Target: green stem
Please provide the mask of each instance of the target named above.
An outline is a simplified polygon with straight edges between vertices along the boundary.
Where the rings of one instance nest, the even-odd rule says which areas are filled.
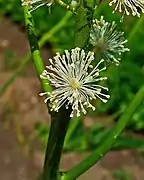
[[[88,45],[89,36],[90,32],[91,24],[93,16],[95,4],[95,0],[83,0],[83,1],[81,0],[81,2],[78,8],[77,7],[75,18],[76,22],[75,39],[75,46],[77,46],[81,48],[85,48],[85,50]]]
[[[58,113],[54,112],[51,112],[51,116],[52,118],[51,122],[50,133],[48,139],[47,147],[46,151],[44,167],[43,172],[43,180],[58,180],[60,176],[59,171],[59,164],[61,156],[64,141],[70,120],[70,113],[71,109],[65,110],[65,107],[61,107]],[[33,20],[31,15],[29,11],[29,7],[25,6],[24,5],[24,10],[25,22],[27,30],[28,38],[30,46],[32,56],[36,71],[38,75],[39,78],[42,72],[43,72],[44,68],[43,62],[41,58],[38,44],[37,37],[35,32]],[[50,85],[49,84],[48,86],[46,81],[40,79],[41,85],[44,91],[49,93],[52,89]]]
[[[62,180],[74,180],[78,178],[79,176],[85,172],[100,160],[110,149],[118,137],[124,129],[128,123],[129,121],[136,109],[144,99],[144,86],[142,86],[140,90],[137,93],[135,97],[130,104],[128,109],[126,111],[120,118],[117,124],[116,125],[108,135],[107,138],[103,139],[102,143],[95,152],[90,155],[85,159],[77,165],[71,169],[65,174],[64,175]]]
[[[44,167],[43,172],[43,180],[59,180],[60,175],[58,169],[59,171],[59,165],[63,147],[64,141],[68,127],[70,120],[70,113],[71,109],[67,110],[65,110],[65,107],[62,107],[58,113],[54,113],[50,115],[53,117],[50,130],[50,134],[49,134],[47,147],[46,151]]]
[[[39,43],[39,46],[42,47],[49,38],[50,40],[50,36],[51,37],[57,32],[65,26],[67,21],[72,17],[72,13],[71,12],[67,12],[64,16],[58,23],[58,24],[51,29],[51,30],[44,34]]]
[[[66,135],[67,127],[68,129],[69,119],[69,115],[68,111],[64,110],[61,110],[61,112],[58,118],[59,119],[55,126],[52,124],[54,123],[52,120],[51,131],[49,137],[46,154],[45,161],[44,169],[43,180],[57,180],[58,178],[58,169],[60,158],[64,140]],[[75,42],[75,46],[82,47],[84,47],[88,41],[90,28],[90,23],[92,19],[93,13],[94,4],[94,0],[89,0],[91,1],[85,0],[83,2],[81,1],[80,5],[77,10],[76,13],[75,17],[76,21],[76,25]],[[67,113],[67,115],[64,114]],[[75,119],[76,121],[78,120],[76,119]],[[62,128],[62,129],[60,128],[61,126]],[[63,133],[62,134],[62,135],[59,134]],[[62,119],[61,117],[62,115]],[[49,151],[50,149],[50,153]],[[48,155],[49,153],[49,157]]]
[[[142,15],[140,19],[135,23],[137,24],[134,24],[134,26],[130,32],[128,36],[128,41],[132,40],[132,39],[137,31],[138,31],[144,20],[144,15]]]
[[[35,66],[35,67],[38,77],[39,78],[41,83],[41,85],[43,89],[45,92],[49,92],[53,90],[52,89],[50,85],[47,83],[49,83],[47,79],[40,79],[40,77],[40,76],[42,73],[44,69],[44,65],[41,57],[39,48],[38,41],[35,30],[34,25],[33,19],[31,13],[29,11],[29,7],[27,6],[25,6],[23,7],[24,11],[25,23],[27,31],[28,38],[31,51],[32,59]]]
[[[64,9],[69,10],[69,5],[64,2],[61,0],[55,0],[55,2],[56,2],[64,8]]]
[[[84,48],[86,49],[87,43],[88,45],[89,36],[91,25],[92,20],[94,11],[95,1],[96,0],[81,0],[79,5],[76,10],[75,15],[76,26],[75,35],[75,46],[79,47]],[[67,133],[65,141],[65,145],[64,145],[65,147],[68,141],[72,135],[76,127],[78,126],[80,119],[82,119],[81,115],[80,117],[75,118],[72,120],[70,128]]]
[[[32,53],[28,52],[25,58],[21,60],[21,64],[20,65],[11,76],[4,84],[1,88],[0,86],[0,96],[4,95],[3,94],[7,89],[15,80],[22,71],[26,65],[27,65],[30,60],[31,56],[31,54]],[[65,26],[67,21],[69,20],[72,15],[72,13],[68,12],[67,12],[65,16],[59,21],[57,25],[53,27],[50,31],[46,32],[42,37],[39,42],[39,47],[41,48],[51,37],[63,27]]]
[[[80,120],[83,118],[81,117],[74,117],[76,118],[72,118],[71,121],[68,131],[66,135],[64,145],[64,149],[66,147],[70,139],[73,135],[75,130],[78,126],[80,122]]]
[[[20,65],[19,66],[15,71],[10,77],[3,85],[3,86],[0,87],[0,95],[1,97],[8,88],[15,80],[22,71],[23,69],[29,61],[31,56],[30,52],[26,55],[25,59],[22,60]]]

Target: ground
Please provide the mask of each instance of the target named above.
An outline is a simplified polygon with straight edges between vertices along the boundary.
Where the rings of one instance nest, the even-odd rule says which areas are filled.
[[[6,91],[0,99],[0,176],[1,180],[35,180],[39,173],[42,169],[44,157],[44,152],[42,149],[42,143],[37,139],[33,133],[35,123],[39,121],[47,125],[50,123],[50,118],[47,113],[47,110],[43,101],[39,96],[40,89],[40,85],[33,68],[31,62],[25,69],[20,77],[18,77],[15,81]],[[100,162],[79,178],[79,180],[115,180],[114,174],[119,172],[126,172],[130,180],[144,180],[144,160],[142,156],[139,152],[124,150],[120,151],[110,151]],[[13,24],[6,17],[0,21],[0,87],[12,74],[14,71],[5,65],[5,61],[7,57],[7,53],[11,51],[13,52],[13,59],[9,58],[7,60],[16,60],[22,59],[28,51],[28,43],[26,37],[25,32],[17,26]],[[83,158],[86,157],[87,153],[75,153],[70,152],[62,155],[61,169],[65,170],[77,163]],[[44,48],[43,53],[44,59],[47,59],[49,55]],[[125,177],[120,177],[116,179],[126,180]]]

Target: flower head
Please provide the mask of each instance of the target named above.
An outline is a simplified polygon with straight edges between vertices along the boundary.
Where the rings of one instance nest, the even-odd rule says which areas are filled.
[[[53,0],[21,0],[22,2],[22,6],[26,6],[24,5],[30,6],[30,11],[33,11],[40,7],[45,5],[50,6],[51,6],[51,5],[53,2]]]
[[[144,13],[144,0],[111,0],[111,2],[109,4],[111,7],[114,3],[115,5],[114,13],[117,9],[119,12],[123,12],[122,11],[127,15],[133,14],[131,15],[140,17],[140,15],[139,11],[142,11],[140,12]]]
[[[108,90],[108,88],[97,84],[100,81],[108,79],[105,77],[98,77],[100,76],[100,72],[106,69],[106,67],[99,69],[99,65],[105,60],[101,60],[94,68],[91,64],[91,63],[94,59],[94,53],[92,52],[85,53],[84,49],[77,48],[73,49],[69,52],[68,50],[65,50],[65,54],[61,55],[57,52],[56,56],[51,59],[50,60],[51,65],[47,66],[46,65],[47,70],[44,70],[41,76],[41,78],[45,78],[49,80],[54,89],[52,92],[47,92],[39,94],[42,95],[40,96],[47,94],[48,98],[45,99],[45,104],[49,99],[51,106],[51,111],[58,111],[60,107],[64,105],[64,103],[67,109],[69,105],[72,107],[72,111],[70,116],[73,117],[74,115],[79,116],[81,111],[85,114],[86,114],[86,107],[89,107],[95,110],[95,108],[90,102],[90,100],[98,98],[105,103],[106,103],[108,99],[110,96],[103,93],[103,91]],[[90,72],[88,71],[91,70]]]
[[[124,44],[128,41],[123,37],[124,33],[124,32],[117,31],[116,28],[116,24],[114,21],[111,23],[106,22],[103,18],[103,16],[101,16],[100,20],[93,20],[93,26],[90,33],[90,44],[92,44],[94,48],[94,52],[99,53],[101,54],[102,58],[106,60],[108,62],[115,62],[118,66],[119,64],[120,56],[122,52],[129,51],[129,49],[124,47]]]

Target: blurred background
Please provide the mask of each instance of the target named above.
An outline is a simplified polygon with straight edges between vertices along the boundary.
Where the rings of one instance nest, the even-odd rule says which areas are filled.
[[[40,85],[38,80],[32,63],[30,59],[29,48],[24,25],[23,11],[20,5],[20,0],[0,0],[0,176],[1,180],[35,180],[38,178],[43,166],[44,153],[49,129],[50,119],[47,113],[47,110],[42,98],[38,95],[41,91]],[[106,73],[108,77],[107,85],[110,89],[109,93],[112,97],[106,105],[99,101],[95,102],[96,108],[95,112],[89,112],[87,116],[80,121],[75,121],[71,122],[64,148],[63,157],[61,163],[62,170],[66,170],[78,162],[91,152],[96,149],[105,135],[116,122],[126,109],[138,90],[144,83],[144,15],[139,18],[129,16],[122,19],[122,14],[112,14],[112,8],[108,6],[108,2],[103,2],[97,9],[94,17],[99,18],[102,14],[108,22],[116,21],[118,29],[125,32],[125,36],[128,40],[127,46],[131,51],[123,54],[120,66],[118,67],[112,65],[108,69]],[[118,139],[111,151],[96,165],[90,170],[79,178],[81,180],[144,180],[144,112],[144,102],[138,108],[124,132]],[[45,65],[50,57],[58,51],[62,52],[65,49],[71,49],[73,46],[73,38],[75,25],[75,21],[71,14],[67,12],[58,5],[55,5],[50,9],[43,7],[33,12],[33,15],[43,58]]]

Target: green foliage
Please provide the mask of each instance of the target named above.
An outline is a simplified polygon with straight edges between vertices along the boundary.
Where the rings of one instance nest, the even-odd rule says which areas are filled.
[[[106,112],[109,114],[113,114],[114,112],[118,112],[123,113],[126,109],[129,103],[133,98],[140,87],[144,82],[144,71],[143,64],[144,50],[143,52],[144,42],[142,40],[144,36],[144,23],[142,23],[140,27],[137,29],[136,33],[132,38],[128,39],[129,41],[127,45],[130,49],[130,53],[126,53],[121,59],[122,59],[120,66],[117,68],[113,66],[109,68],[107,73],[108,77],[108,84],[110,91],[111,98],[109,102],[104,105],[100,103],[102,102],[97,102],[97,112],[101,113]],[[59,20],[64,16],[66,11],[58,5],[53,5],[50,11],[47,7],[43,7],[34,12],[33,13],[37,31],[39,37],[41,37],[43,33],[49,30],[56,25]],[[93,17],[98,18],[102,15],[104,15],[107,21],[111,21],[115,20],[118,25],[118,29],[124,30],[127,38],[129,38],[130,33],[136,25],[139,19],[134,17],[125,17],[123,23],[119,22],[122,17],[120,13],[112,14],[112,8],[108,6],[108,4],[103,2],[98,8]],[[70,49],[73,45],[73,37],[74,33],[75,23],[72,17],[68,22],[65,28],[64,28],[53,37],[50,42],[54,50],[64,51],[62,49]],[[8,15],[12,22],[18,23],[23,27],[24,18],[23,15],[23,11],[20,5],[20,0],[7,0],[6,4],[4,0],[0,0],[0,13],[3,14]],[[139,131],[144,129],[144,109],[142,104],[134,115],[129,126],[131,129]]]
[[[46,142],[48,137],[49,131],[49,130],[48,126],[45,125],[39,122],[38,121],[35,125],[35,131],[38,137],[44,142]]]
[[[110,88],[109,94],[110,92],[111,96],[111,97],[107,104],[103,105],[100,102],[100,105],[98,107],[99,112],[108,112],[111,114],[118,112],[122,113],[126,110],[128,105],[135,95],[138,90],[144,82],[144,72],[139,62],[137,62],[126,60],[124,61],[123,59],[123,61],[120,66],[121,67],[116,68],[114,67],[110,67],[108,70],[108,84]],[[138,108],[137,112],[133,115],[132,119],[129,124],[132,129],[136,130],[140,130],[144,129],[144,120],[143,122],[144,117],[144,113],[143,104]],[[110,75],[113,74],[113,76]]]
[[[71,134],[71,135],[64,145],[64,150],[67,151],[75,150],[76,151],[80,151],[87,150],[92,151],[98,147],[101,143],[103,138],[104,140],[105,138],[111,130],[111,128],[104,128],[101,123],[93,125],[92,127],[88,129],[80,122],[79,122]],[[127,133],[124,133],[119,137],[113,146],[112,150],[129,149],[144,149],[144,141],[143,139],[138,137],[135,135],[131,135]],[[47,141],[48,134],[49,129],[44,125],[42,123],[38,123],[35,127],[35,131],[37,135],[44,144],[45,145]],[[76,122],[71,122],[70,129],[71,127],[71,126]]]
[[[144,24],[144,14],[140,19],[132,17],[125,17],[123,22],[119,21],[121,17],[118,13],[114,15],[111,13],[107,13],[111,11],[111,8],[106,6],[106,3],[101,6],[100,11],[99,11],[94,15],[100,17],[101,14],[103,14],[109,22],[114,20],[117,22],[118,28],[119,29],[126,32],[125,33],[128,40],[128,41],[127,45],[130,50],[130,52],[124,54],[121,61],[120,67],[117,68],[113,66],[109,67],[107,74],[108,78],[108,85],[110,90],[109,92],[111,96],[111,97],[107,104],[103,105],[101,102],[97,104],[97,112],[98,110],[100,114],[101,113],[107,112],[108,114],[112,114],[116,112],[122,113],[127,109],[128,105],[135,95],[138,90],[144,82],[144,71],[143,64],[144,66],[143,60],[144,54],[143,49],[144,45],[144,41],[140,40],[144,38],[144,30],[143,32]],[[136,113],[133,116],[130,122],[129,127],[131,130],[137,130],[135,131],[143,130],[144,128],[144,108],[143,103],[138,109]],[[130,37],[133,30],[138,23],[140,24],[135,33],[134,36]],[[141,21],[141,24],[138,22]],[[124,25],[121,24],[124,23]],[[106,9],[105,11],[103,10]]]
[[[131,178],[126,172],[120,169],[118,169],[113,172],[113,176],[115,179],[116,180],[130,180]]]
[[[9,70],[16,69],[18,67],[19,63],[19,62],[16,56],[12,50],[10,49],[6,49],[4,53],[4,68],[6,71]]]
[[[123,60],[119,68],[117,68],[112,66],[108,68],[107,75],[109,79],[107,83],[110,88],[111,99],[104,107],[98,101],[97,110],[100,113],[105,112],[110,115],[118,112],[118,114],[124,113],[114,127],[108,127],[101,123],[94,125],[90,128],[86,128],[80,120],[68,129],[72,132],[68,132],[69,136],[65,144],[65,150],[77,149],[78,150],[91,150],[95,149],[93,153],[77,165],[72,168],[63,175],[63,179],[75,179],[99,161],[113,146],[113,149],[128,148],[143,148],[144,144],[143,140],[130,137],[125,133],[120,136],[120,135],[132,116],[131,124],[130,122],[129,126],[136,130],[144,129],[144,124],[142,121],[144,113],[143,106],[140,106],[144,96],[143,78],[144,79],[143,65],[142,61],[136,61],[137,57],[143,56],[142,49],[143,43],[140,43],[140,45],[136,51],[132,51],[131,55],[127,55],[123,56]],[[59,164],[65,136],[67,131],[70,120],[70,112],[63,107],[58,113],[51,112],[51,119],[52,117],[49,139],[47,144],[43,175],[43,179],[51,179],[53,176],[56,180],[58,174],[60,178],[59,168]],[[50,9],[54,12],[50,14],[47,7],[42,8],[33,13],[37,31],[38,37],[50,29],[65,15],[65,10],[56,5]],[[31,13],[28,13],[29,8],[27,5],[22,8],[24,9],[25,21],[31,52],[38,78],[44,69],[44,65],[39,52],[37,37],[36,35]],[[78,10],[76,16],[76,26],[80,29],[76,29],[76,34],[79,38],[75,37],[75,45],[81,46],[86,46],[87,41],[83,42],[84,39],[88,40],[90,28],[89,24],[88,24],[92,14],[93,6],[91,7],[84,3],[80,6],[80,14]],[[55,36],[50,42],[52,46],[56,50],[63,51],[63,49],[69,49],[74,46],[73,40],[75,23],[72,17],[66,27],[55,35]],[[4,1],[0,1],[0,4],[3,9],[0,10],[1,14],[9,15],[12,21],[23,25],[23,14],[20,7],[20,1],[13,1],[9,0],[8,4],[5,7]],[[40,123],[36,125],[36,132],[46,145],[49,128],[48,130],[46,126],[44,126]],[[128,176],[119,171],[113,175],[118,179],[128,180]],[[136,21],[130,18],[130,24],[124,28],[127,35],[129,31],[132,38],[131,32],[134,29],[129,27]],[[41,79],[41,84],[44,91],[48,92],[52,89],[46,87]],[[110,14],[111,8],[108,8],[103,12],[109,14],[106,19],[112,19]],[[129,37],[129,46],[134,48],[131,44],[132,41],[137,43],[138,39],[131,40]],[[138,38],[143,35],[138,25]],[[96,15],[98,18],[102,13],[101,8]],[[80,19],[81,25],[77,20],[81,17],[83,18],[84,14],[84,20]],[[123,30],[119,21],[118,28]],[[139,111],[134,114],[135,110],[139,106]],[[113,19],[117,20],[119,19],[116,14]],[[8,54],[7,60],[11,55],[12,54]],[[128,18],[125,22],[129,22]],[[84,29],[86,33],[82,33]]]

